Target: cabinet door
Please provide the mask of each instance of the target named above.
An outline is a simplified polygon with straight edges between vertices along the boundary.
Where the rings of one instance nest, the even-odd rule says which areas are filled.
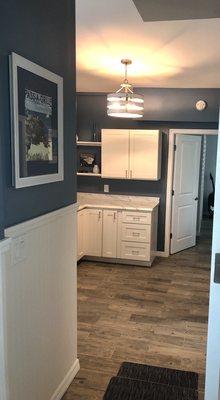
[[[91,256],[101,256],[102,254],[102,210],[94,209],[87,209],[86,218],[86,222],[84,227],[85,231],[86,239],[86,255]]]
[[[78,211],[77,216],[77,261],[81,259],[84,255],[85,253],[85,249],[84,232],[84,217],[85,215],[84,210],[80,210],[82,211]]]
[[[117,211],[108,210],[104,210],[103,213],[103,257],[105,257],[116,258],[117,252]]]
[[[130,168],[129,175],[130,179],[160,180],[161,158],[161,136],[159,130],[130,130]]]
[[[115,178],[128,178],[129,162],[129,130],[118,129],[114,130],[110,129],[103,129],[102,132],[102,177]]]

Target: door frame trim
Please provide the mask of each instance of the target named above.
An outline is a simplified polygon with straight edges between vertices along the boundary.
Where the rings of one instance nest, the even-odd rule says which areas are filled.
[[[168,134],[169,138],[168,155],[167,180],[166,206],[165,229],[164,257],[170,256],[170,236],[171,232],[172,214],[172,192],[173,180],[174,158],[174,153],[175,135],[179,134],[192,135],[218,135],[218,129],[170,129]]]

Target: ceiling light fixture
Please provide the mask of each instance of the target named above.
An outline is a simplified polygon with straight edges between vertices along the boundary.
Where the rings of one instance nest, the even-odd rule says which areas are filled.
[[[125,77],[120,89],[116,93],[108,94],[107,97],[107,112],[108,116],[122,118],[139,118],[143,117],[144,107],[144,99],[143,95],[134,94],[132,85],[128,82],[127,73],[127,67],[133,62],[128,59],[122,59],[121,62],[125,67]]]

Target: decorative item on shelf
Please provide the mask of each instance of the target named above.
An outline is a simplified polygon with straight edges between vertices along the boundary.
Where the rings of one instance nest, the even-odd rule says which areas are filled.
[[[11,117],[12,138],[13,176],[13,185],[18,188],[50,183],[63,180],[64,173],[63,168],[64,153],[63,150],[63,78],[44,68],[22,57],[15,53],[11,53],[10,58]]]
[[[95,174],[99,174],[100,170],[98,165],[96,163],[93,168],[93,173]]]
[[[80,168],[79,172],[90,173],[94,172],[93,171],[93,168],[95,164],[95,153],[91,152],[82,152],[84,153],[80,153]]]
[[[100,138],[100,132],[97,127],[96,123],[94,121],[92,128],[92,138],[94,142],[99,142]]]
[[[114,117],[125,118],[139,118],[143,117],[144,107],[144,99],[143,95],[138,94],[134,94],[132,85],[128,82],[127,73],[127,66],[133,62],[128,59],[122,59],[121,62],[125,67],[125,76],[124,81],[121,85],[121,87],[116,93],[108,94],[107,97],[107,112],[108,116]]]

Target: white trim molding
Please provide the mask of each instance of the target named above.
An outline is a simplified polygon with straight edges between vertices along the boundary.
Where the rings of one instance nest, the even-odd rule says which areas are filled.
[[[76,375],[80,369],[79,359],[76,359],[73,365],[68,372],[59,386],[50,399],[51,400],[61,400],[63,396],[72,382]]]
[[[12,144],[13,176],[13,185],[17,188],[32,186],[43,184],[47,184],[52,182],[63,181],[64,177],[64,172],[63,125],[63,78],[56,74],[36,64],[17,54],[12,52],[9,59],[10,85],[11,116],[11,122],[12,130],[11,134]],[[18,99],[19,90],[18,83],[18,67],[32,73],[51,82],[57,86],[57,122],[58,144],[58,171],[55,173],[42,175],[22,177],[20,175],[20,158],[19,147],[20,143],[19,136],[19,113],[18,106],[19,108]]]
[[[179,134],[190,135],[218,135],[219,131],[215,129],[170,129],[169,132],[168,162],[167,177],[167,183],[166,206],[165,230],[165,242],[164,246],[165,250],[165,257],[169,256],[170,252],[170,243],[171,225],[172,203],[172,195],[173,179],[174,157],[174,153],[175,135]]]
[[[4,303],[2,300],[4,297],[4,269],[6,265],[5,258],[10,252],[11,239],[3,239],[0,243],[0,400],[8,400],[8,391],[7,368],[7,359],[6,355],[7,341],[7,336],[5,326],[5,310]]]
[[[79,361],[77,357],[77,252],[76,248],[77,234],[77,205],[74,204],[6,229],[5,232],[10,238],[0,242],[0,400],[7,400],[42,399],[49,400],[60,400],[77,373],[79,369]]]
[[[15,237],[22,234],[37,228],[43,225],[48,224],[48,222],[51,222],[56,219],[65,215],[72,214],[73,212],[77,212],[77,203],[75,203],[60,209],[56,210],[41,216],[26,221],[5,229],[5,236],[8,237]]]

